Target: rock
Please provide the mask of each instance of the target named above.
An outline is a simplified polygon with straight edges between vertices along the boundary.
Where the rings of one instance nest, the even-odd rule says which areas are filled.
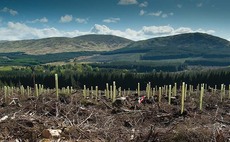
[[[57,129],[46,129],[42,131],[42,137],[47,139],[54,138],[59,138],[62,131],[63,130]]]
[[[114,101],[112,105],[119,108],[123,106],[126,100],[126,97],[122,97],[118,98]]]
[[[7,115],[3,117],[0,119],[0,122],[7,120],[9,118]]]

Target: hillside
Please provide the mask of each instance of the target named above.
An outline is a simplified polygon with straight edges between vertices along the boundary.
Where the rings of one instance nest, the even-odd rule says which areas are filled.
[[[106,52],[100,57],[94,58],[90,61],[96,60],[105,62],[114,60],[127,61],[135,61],[148,62],[152,61],[156,62],[163,61],[171,62],[176,60],[182,63],[206,65],[206,64],[212,66],[212,63],[214,63],[213,66],[219,65],[224,66],[230,64],[230,42],[224,39],[210,35],[201,33],[190,33],[186,34],[183,34],[171,36],[155,38],[150,39],[141,41],[134,42],[123,48],[117,50]]]
[[[179,71],[187,69],[191,66],[199,67],[200,66],[207,67],[214,66],[212,67],[226,66],[230,66],[230,42],[224,39],[211,35],[200,33],[189,33],[164,37],[154,38],[146,40],[134,42],[124,38],[108,35],[88,35],[71,38],[58,37],[35,40],[11,41],[7,41],[0,43],[0,51],[5,53],[0,53],[0,65],[31,65],[44,64],[52,62],[84,62],[97,63],[92,65],[96,67],[135,70],[143,72],[156,70],[157,71]],[[103,64],[96,64],[101,63]]]
[[[57,53],[68,52],[89,51],[108,51],[118,49],[126,46],[132,42],[132,41],[121,37],[109,35],[83,35],[85,36],[73,37],[75,38],[59,37],[55,37],[42,39],[30,40],[12,41],[8,41],[0,42],[0,51],[1,53],[14,52],[24,52],[27,54],[40,54]]]
[[[186,34],[183,34],[172,36],[163,37],[155,38],[150,39],[136,42],[128,45],[127,47],[110,52],[106,53],[107,54],[111,54],[132,53],[147,53],[152,52],[150,53],[154,56],[158,55],[163,56],[171,54],[172,55],[194,54],[210,54],[219,53],[225,49],[228,50],[230,49],[230,42],[221,38],[206,34],[200,33],[190,33]]]
[[[105,52],[98,56],[94,56],[81,61],[88,62],[101,62],[104,64],[93,64],[93,66],[98,66],[104,68],[125,69],[144,72],[159,71],[181,71],[189,69],[210,68],[225,67],[230,65],[230,42],[224,39],[214,36],[202,33],[186,33],[188,34],[183,34],[171,36],[155,38],[150,39],[141,41],[134,42],[123,48],[117,50]]]

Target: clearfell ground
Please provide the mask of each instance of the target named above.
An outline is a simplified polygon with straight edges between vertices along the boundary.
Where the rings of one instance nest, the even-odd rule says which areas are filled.
[[[118,141],[121,142],[133,141],[138,142],[153,142],[157,141],[162,142],[226,142],[230,141],[230,101],[227,90],[222,102],[219,90],[214,94],[209,90],[205,90],[203,98],[202,112],[199,107],[200,96],[199,91],[187,93],[184,112],[181,115],[181,91],[177,92],[177,96],[172,97],[171,104],[168,104],[168,98],[163,91],[161,102],[159,102],[159,93],[155,91],[155,95],[147,99],[146,92],[142,91],[140,98],[136,93],[131,91],[129,95],[123,92],[120,94],[126,97],[119,97],[112,103],[111,99],[107,98],[101,90],[97,97],[90,92],[86,98],[83,97],[82,90],[78,90],[69,95],[60,93],[59,99],[56,98],[55,91],[45,91],[37,97],[33,95],[35,93],[20,95],[20,92],[15,91],[5,98],[3,89],[0,96],[0,141],[67,141],[96,142]]]

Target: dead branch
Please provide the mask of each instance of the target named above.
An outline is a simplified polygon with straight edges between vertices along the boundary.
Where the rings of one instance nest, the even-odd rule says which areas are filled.
[[[217,122],[222,123],[228,125],[230,125],[230,122],[225,121],[218,119],[216,119]]]
[[[93,142],[88,135],[85,134],[83,130],[81,130],[78,126],[77,129],[75,130],[77,130],[86,137],[89,141]]]
[[[113,107],[109,106],[107,103],[102,100],[100,101],[103,102],[108,108],[113,109]]]
[[[87,118],[78,125],[76,126],[79,127],[84,123],[92,116],[93,112],[87,117]]]

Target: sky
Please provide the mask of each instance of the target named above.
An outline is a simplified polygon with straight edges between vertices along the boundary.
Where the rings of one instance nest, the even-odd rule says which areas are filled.
[[[206,33],[226,39],[230,41],[230,0],[0,0],[0,40],[14,40],[35,39],[51,37],[74,37],[89,34],[106,34],[119,36],[134,40],[142,40],[156,37],[174,35],[184,33],[199,32]]]

